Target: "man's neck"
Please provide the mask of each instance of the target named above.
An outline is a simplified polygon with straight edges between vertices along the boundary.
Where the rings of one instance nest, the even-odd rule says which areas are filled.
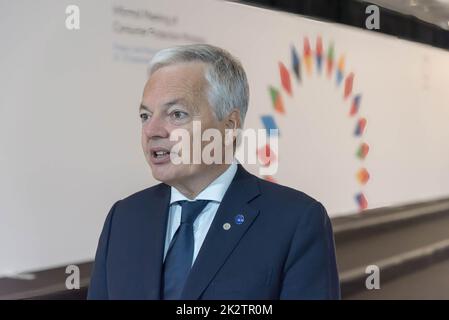
[[[206,173],[202,174],[195,180],[191,180],[187,183],[179,183],[170,185],[175,188],[188,199],[193,200],[216,179],[227,170],[230,166],[230,164],[222,164],[217,166],[217,168]]]

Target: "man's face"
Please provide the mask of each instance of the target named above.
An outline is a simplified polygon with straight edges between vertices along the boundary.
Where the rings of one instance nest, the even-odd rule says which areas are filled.
[[[173,130],[181,128],[187,130],[192,138],[193,121],[201,121],[201,131],[210,128],[217,128],[223,135],[225,130],[225,120],[221,121],[217,120],[209,104],[207,97],[207,82],[204,77],[205,65],[199,62],[190,62],[166,66],[154,72],[145,85],[140,113],[142,120],[142,146],[146,159],[150,166],[155,179],[171,185],[183,184],[188,185],[190,181],[201,179],[201,175],[207,170],[211,170],[212,165],[200,164],[174,164],[170,159],[170,154],[166,152],[171,150],[178,141],[169,141],[170,134]]]

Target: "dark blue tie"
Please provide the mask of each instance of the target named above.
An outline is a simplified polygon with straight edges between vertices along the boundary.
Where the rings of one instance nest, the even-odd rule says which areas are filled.
[[[186,280],[192,265],[194,248],[194,244],[193,223],[209,201],[207,200],[185,201],[179,201],[182,208],[181,219],[181,223],[174,236],[170,244],[164,263],[164,280],[163,299],[169,300],[180,299]]]

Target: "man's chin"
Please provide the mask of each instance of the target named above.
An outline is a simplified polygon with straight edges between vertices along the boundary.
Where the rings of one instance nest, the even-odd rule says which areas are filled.
[[[162,166],[158,167],[155,167],[157,168],[152,167],[152,175],[155,180],[165,183],[169,183],[171,181],[175,178],[175,175],[169,166]]]
[[[152,174],[153,178],[158,181],[160,182],[164,182],[165,183],[169,181],[170,180],[167,176],[166,174],[158,172],[154,172],[153,170]]]

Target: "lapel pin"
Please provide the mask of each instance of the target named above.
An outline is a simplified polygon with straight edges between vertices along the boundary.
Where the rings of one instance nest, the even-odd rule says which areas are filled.
[[[224,223],[223,225],[223,229],[227,231],[228,230],[232,227],[231,226],[229,223]]]
[[[240,214],[239,214],[235,216],[235,223],[239,225],[243,224],[244,220],[244,215]]]

